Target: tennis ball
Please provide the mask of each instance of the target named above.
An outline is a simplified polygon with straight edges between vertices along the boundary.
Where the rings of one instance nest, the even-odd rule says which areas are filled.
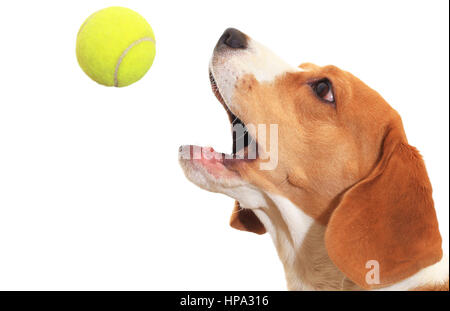
[[[120,87],[129,85],[137,81],[143,77],[152,65],[155,55],[155,37],[152,29],[145,19],[136,12],[130,9],[122,7],[108,7],[90,15],[81,26],[77,36],[76,49],[77,60],[80,66],[89,77],[102,85]]]

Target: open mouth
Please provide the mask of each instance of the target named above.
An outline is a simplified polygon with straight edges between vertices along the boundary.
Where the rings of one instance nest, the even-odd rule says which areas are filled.
[[[247,127],[244,122],[235,115],[226,104],[221,94],[213,75],[211,71],[209,71],[209,78],[211,83],[211,87],[214,94],[219,101],[225,109],[228,115],[230,122],[231,126],[233,143],[231,156],[233,159],[236,158],[249,160],[253,160],[257,158],[257,154],[258,150],[256,141],[250,134]]]

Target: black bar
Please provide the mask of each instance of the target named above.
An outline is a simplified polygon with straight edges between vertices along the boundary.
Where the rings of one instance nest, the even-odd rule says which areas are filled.
[[[104,311],[105,307],[121,308],[125,310],[199,310],[262,310],[305,310],[313,308],[324,308],[334,304],[342,304],[358,308],[363,310],[367,308],[392,306],[393,301],[397,300],[400,306],[414,305],[421,300],[431,301],[436,307],[439,299],[448,302],[449,292],[236,292],[214,291],[191,291],[187,292],[179,291],[172,292],[162,291],[118,292],[120,291],[68,292],[60,291],[58,292],[0,292],[0,300],[3,304],[7,301],[17,308],[27,305],[37,307],[56,308],[63,311],[67,307],[83,310],[88,307],[101,307]]]

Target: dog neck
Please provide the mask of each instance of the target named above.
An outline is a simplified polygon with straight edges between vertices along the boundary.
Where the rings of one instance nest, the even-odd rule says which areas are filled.
[[[269,195],[266,199],[268,207],[254,210],[255,213],[264,225],[271,236],[284,267],[287,281],[287,286],[289,290],[352,290],[359,289],[354,283],[345,277],[329,258],[326,250],[324,237],[325,231],[325,227],[306,214],[289,200],[283,197],[276,195]]]
[[[329,257],[325,245],[325,226],[321,224],[303,212],[304,211],[283,196],[269,194],[264,198],[267,203],[266,207],[253,210],[271,236],[284,267],[288,290],[363,290],[361,288],[345,276],[334,264]],[[416,290],[424,287],[435,288],[444,286],[448,287],[448,257],[444,256],[440,261],[420,271],[414,275],[384,289],[389,290]]]

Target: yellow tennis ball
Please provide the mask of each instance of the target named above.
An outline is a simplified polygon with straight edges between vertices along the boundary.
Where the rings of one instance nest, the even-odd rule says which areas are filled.
[[[94,13],[86,19],[80,28],[77,36],[76,51],[78,62],[80,66],[87,75],[95,81],[103,85],[120,87],[129,85],[137,81],[143,77],[152,65],[155,55],[155,37],[152,29],[145,19],[140,15],[131,9],[120,7],[109,7]]]

